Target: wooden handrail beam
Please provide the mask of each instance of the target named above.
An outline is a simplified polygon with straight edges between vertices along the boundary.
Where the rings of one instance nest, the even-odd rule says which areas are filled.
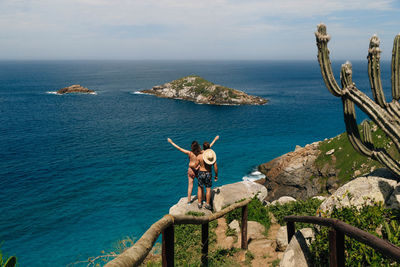
[[[380,252],[386,256],[400,263],[400,248],[387,241],[360,229],[336,219],[319,217],[311,216],[287,216],[283,218],[287,222],[300,222],[307,223],[316,224],[324,226],[331,227],[354,239],[371,247]]]
[[[165,215],[164,217],[152,225],[134,245],[125,251],[116,258],[105,265],[105,267],[126,267],[139,266],[151,250],[155,242],[160,234],[169,226],[173,225],[174,221],[174,217],[171,215]]]
[[[200,216],[200,217],[184,215],[177,215],[175,216],[168,214],[152,225],[134,245],[125,251],[116,258],[105,265],[105,267],[126,267],[139,266],[143,261],[151,250],[160,234],[169,226],[183,224],[205,224],[217,219],[238,208],[246,206],[252,199],[246,199],[240,202],[235,203],[220,211],[207,216]]]

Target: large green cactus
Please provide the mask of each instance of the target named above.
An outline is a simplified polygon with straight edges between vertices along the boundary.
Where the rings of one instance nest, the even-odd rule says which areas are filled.
[[[370,40],[370,44],[368,54],[368,73],[372,91],[375,102],[357,88],[355,84],[352,80],[352,65],[348,62],[342,65],[340,76],[341,82],[341,88],[337,83],[333,74],[327,44],[330,38],[326,31],[326,26],[320,23],[317,28],[316,37],[318,52],[318,58],[323,78],[328,89],[334,96],[341,97],[343,103],[344,119],[349,140],[353,146],[359,153],[378,161],[384,165],[398,177],[400,178],[400,163],[393,158],[384,149],[374,147],[371,137],[369,125],[364,124],[364,138],[361,139],[356,120],[354,103],[364,112],[380,127],[393,142],[400,152],[400,105],[399,101],[400,97],[400,34],[395,37],[394,41],[391,66],[392,94],[393,100],[389,103],[386,102],[382,88],[380,76],[380,54],[379,41],[378,37],[374,35]]]

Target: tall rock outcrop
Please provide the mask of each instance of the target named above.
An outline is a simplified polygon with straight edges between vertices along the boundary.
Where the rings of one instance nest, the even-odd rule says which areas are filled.
[[[297,146],[295,151],[290,152],[261,165],[258,167],[259,171],[266,175],[267,177],[258,181],[268,188],[268,194],[267,201],[272,201],[284,196],[289,196],[303,200],[329,190],[331,186],[335,186],[335,177],[337,172],[333,166],[329,165],[320,168],[316,166],[315,161],[321,152],[319,149],[319,141],[302,147]],[[330,181],[321,177],[332,177],[331,181]]]

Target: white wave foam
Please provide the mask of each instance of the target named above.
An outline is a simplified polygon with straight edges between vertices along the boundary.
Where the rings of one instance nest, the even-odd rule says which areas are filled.
[[[57,91],[48,91],[45,93],[49,94],[62,95],[64,94],[62,94],[57,93]],[[95,92],[92,92],[88,93],[81,93],[84,94],[96,95],[99,93]]]
[[[145,95],[147,94],[139,91],[135,91],[134,93],[133,91],[133,94],[144,95]]]
[[[244,181],[249,181],[253,182],[259,179],[256,178],[248,177],[249,176],[245,176],[241,179]]]
[[[265,178],[265,175],[258,171],[257,168],[253,169],[249,174],[245,175],[242,179],[244,181],[255,181],[260,179]]]

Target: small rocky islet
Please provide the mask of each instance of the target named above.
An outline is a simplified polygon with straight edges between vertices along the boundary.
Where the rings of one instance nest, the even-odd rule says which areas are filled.
[[[269,100],[256,96],[251,96],[241,91],[212,83],[197,75],[190,75],[161,85],[155,86],[151,89],[141,91],[142,93],[154,95],[158,97],[176,99],[180,99],[194,102],[200,104],[223,105],[261,105],[266,104]]]
[[[75,84],[58,90],[56,93],[59,94],[77,93],[91,94],[95,94],[95,91],[84,87],[80,85]]]

